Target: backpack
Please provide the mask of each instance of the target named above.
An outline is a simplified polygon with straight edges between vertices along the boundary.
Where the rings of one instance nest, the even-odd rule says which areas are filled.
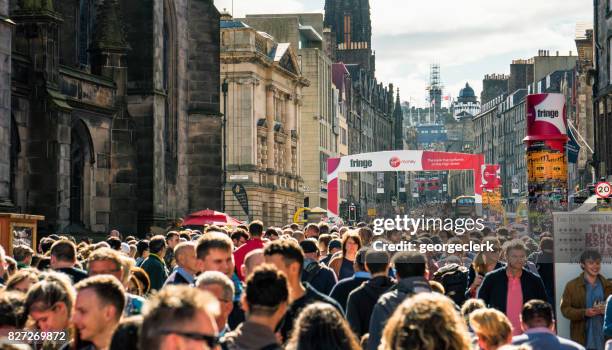
[[[433,276],[433,280],[443,284],[445,291],[445,295],[452,299],[459,307],[466,301],[465,294],[467,287],[468,269],[465,267],[454,263],[445,266],[438,270]]]
[[[302,279],[303,282],[307,282],[310,284],[311,282],[316,276],[321,269],[321,266],[319,262],[312,262],[304,268]]]

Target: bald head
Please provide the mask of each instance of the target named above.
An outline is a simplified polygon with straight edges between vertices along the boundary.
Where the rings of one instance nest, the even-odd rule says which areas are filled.
[[[190,242],[181,242],[175,246],[174,251],[176,262],[179,267],[181,267],[191,274],[195,274],[198,270],[196,254],[196,246],[195,242],[188,241]]]
[[[241,268],[242,273],[245,279],[259,266],[264,263],[264,258],[263,249],[256,249],[246,254],[243,264]]]

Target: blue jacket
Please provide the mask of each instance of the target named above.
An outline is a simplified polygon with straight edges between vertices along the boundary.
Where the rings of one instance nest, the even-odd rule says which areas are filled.
[[[347,307],[347,300],[350,293],[357,288],[367,281],[371,278],[370,274],[366,272],[356,272],[354,276],[344,279],[340,281],[334,286],[329,295],[333,299],[337,301],[346,313]]]
[[[571,340],[560,337],[546,330],[530,329],[523,334],[513,337],[512,342],[513,345],[518,345],[527,344],[531,346],[532,350],[584,350],[583,346]]]

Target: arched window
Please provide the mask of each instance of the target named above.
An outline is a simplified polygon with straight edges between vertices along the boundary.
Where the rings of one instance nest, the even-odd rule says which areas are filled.
[[[70,222],[76,224],[84,224],[86,220],[84,216],[86,207],[85,198],[85,194],[89,192],[88,184],[87,180],[89,176],[86,172],[94,161],[93,144],[89,130],[85,124],[79,120],[73,126],[71,132],[70,163]]]
[[[177,67],[176,59],[178,54],[176,28],[176,18],[173,1],[164,0],[164,13],[162,47],[162,87],[166,95],[165,111],[164,126],[165,124],[164,136],[166,149],[165,156],[165,164],[167,180],[172,183],[175,183],[177,173],[178,139],[178,121],[177,102],[178,98]]]
[[[95,7],[92,3],[92,0],[78,0],[78,15],[76,23],[77,29],[77,50],[78,62],[82,67],[90,64],[88,50],[90,46],[92,38],[93,23]]]

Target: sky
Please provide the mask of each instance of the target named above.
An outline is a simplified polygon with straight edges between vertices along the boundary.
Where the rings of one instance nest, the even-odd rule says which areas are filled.
[[[376,53],[376,78],[385,84],[392,83],[400,89],[401,99],[417,106],[426,106],[430,67],[432,63],[440,64],[444,94],[455,98],[467,81],[479,96],[484,75],[492,73],[509,74],[509,65],[513,59],[526,59],[537,55],[538,49],[549,50],[552,56],[558,51],[562,55],[577,54],[574,40],[576,22],[593,22],[593,0],[441,0],[427,1],[405,0],[370,0],[373,32],[372,45]],[[313,12],[323,12],[324,0],[233,0],[234,17],[242,17],[247,14]],[[218,10],[226,8],[232,13],[232,0],[214,0]]]

